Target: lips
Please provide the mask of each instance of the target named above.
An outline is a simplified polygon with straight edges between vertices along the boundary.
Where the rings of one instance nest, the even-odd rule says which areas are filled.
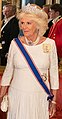
[[[28,31],[22,31],[25,32],[30,32]]]
[[[26,34],[30,31],[23,31],[24,34]]]

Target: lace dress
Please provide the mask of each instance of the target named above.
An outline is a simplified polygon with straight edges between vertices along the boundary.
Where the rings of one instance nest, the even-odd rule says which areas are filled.
[[[16,44],[14,40],[11,43],[9,50],[9,52],[7,64],[5,71],[3,75],[1,85],[4,86],[8,86],[10,85],[8,94],[9,96],[9,108],[7,116],[7,119],[49,119],[48,105],[47,96],[48,96],[42,87],[36,79],[28,65],[24,57]],[[50,78],[51,88],[54,89],[58,89],[59,85],[58,80],[58,75],[57,58],[55,42],[52,40],[48,38],[44,41],[44,42],[38,45],[34,46],[29,46],[24,44],[24,46],[27,50],[33,59],[33,60],[38,68],[42,76],[44,76],[43,81],[44,79],[45,84],[50,88],[48,78],[48,71],[50,68]]]

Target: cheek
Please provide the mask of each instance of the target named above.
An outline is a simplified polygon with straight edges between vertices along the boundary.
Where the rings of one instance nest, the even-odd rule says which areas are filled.
[[[54,16],[54,12],[51,12],[51,15]]]
[[[37,29],[34,25],[32,28],[32,32],[34,33],[38,30]]]
[[[53,13],[52,14],[51,12],[50,17],[53,18]]]
[[[36,33],[36,29],[32,28],[29,32],[30,35],[32,35]]]
[[[31,27],[32,32],[34,32],[36,29],[36,25],[34,23]]]

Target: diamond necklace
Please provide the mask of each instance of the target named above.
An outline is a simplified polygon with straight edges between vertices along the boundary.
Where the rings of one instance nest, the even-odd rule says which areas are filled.
[[[28,45],[33,46],[31,45],[35,45],[39,42],[40,38],[39,35],[36,40],[33,42],[31,40],[29,41],[25,36],[25,41],[27,44]]]

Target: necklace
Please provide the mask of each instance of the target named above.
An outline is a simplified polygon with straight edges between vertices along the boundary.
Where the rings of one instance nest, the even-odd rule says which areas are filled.
[[[40,38],[39,35],[36,40],[33,42],[30,40],[28,40],[25,36],[25,41],[27,44],[28,45],[33,46],[31,45],[35,45],[39,42]]]

